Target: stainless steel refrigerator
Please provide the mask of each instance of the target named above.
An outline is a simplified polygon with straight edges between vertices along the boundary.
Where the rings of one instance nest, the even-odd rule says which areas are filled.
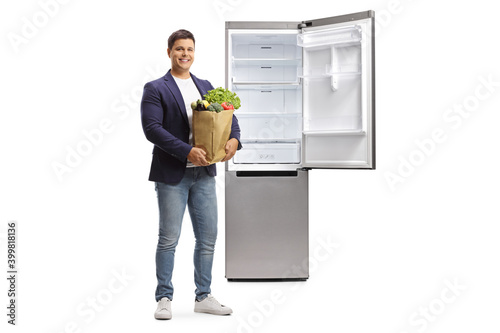
[[[304,279],[309,278],[308,257],[308,172],[312,169],[375,169],[375,120],[374,11],[366,11],[352,14],[300,22],[226,22],[226,86],[240,97],[242,106],[235,113],[239,121],[243,148],[226,164],[225,181],[225,239],[226,279],[233,280]]]

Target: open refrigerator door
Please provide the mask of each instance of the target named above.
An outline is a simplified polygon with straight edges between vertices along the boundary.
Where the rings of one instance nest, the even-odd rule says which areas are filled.
[[[299,46],[303,48],[303,111],[302,166],[306,168],[375,168],[375,144],[374,57],[374,16],[373,11],[355,14],[304,22],[301,33],[297,36]]]

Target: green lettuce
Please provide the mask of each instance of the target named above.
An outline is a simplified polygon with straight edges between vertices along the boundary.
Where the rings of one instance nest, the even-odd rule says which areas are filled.
[[[223,102],[227,102],[231,103],[234,107],[235,110],[239,108],[241,105],[240,98],[234,93],[227,89],[221,88],[223,87],[219,87],[212,90],[207,91],[207,94],[204,95],[204,99],[210,103],[217,103],[222,104]]]

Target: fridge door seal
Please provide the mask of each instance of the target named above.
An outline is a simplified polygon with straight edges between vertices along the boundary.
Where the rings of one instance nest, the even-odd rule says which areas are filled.
[[[339,168],[352,169],[375,169],[375,67],[374,10],[314,20],[304,21],[297,26],[302,31],[298,36],[298,45],[303,47],[303,108],[302,167],[310,169],[318,168],[331,169]]]

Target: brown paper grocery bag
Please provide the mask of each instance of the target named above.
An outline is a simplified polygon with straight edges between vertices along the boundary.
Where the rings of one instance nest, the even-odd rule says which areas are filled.
[[[232,122],[232,118],[234,110],[225,110],[218,113],[211,111],[201,111],[193,110],[192,128],[193,134],[193,142],[195,147],[204,149],[207,154],[206,157],[207,161],[211,164],[219,162],[226,156],[225,147],[230,135]]]

